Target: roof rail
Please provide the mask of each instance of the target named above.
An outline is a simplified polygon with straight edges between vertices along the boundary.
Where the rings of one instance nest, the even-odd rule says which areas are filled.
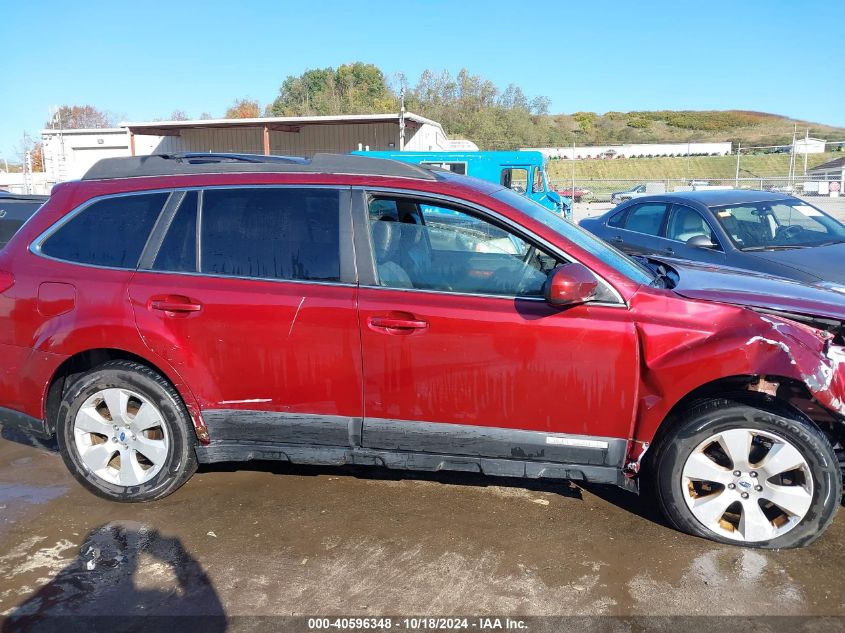
[[[306,164],[309,162],[306,158],[290,156],[249,154],[240,153],[188,152],[164,154],[159,155],[169,160],[185,162],[192,164],[207,164],[233,162],[254,163]]]
[[[367,175],[433,180],[437,179],[433,171],[424,167],[399,161],[352,155],[319,153],[308,159],[299,157],[230,153],[199,153],[189,152],[132,157],[108,158],[99,160],[83,175],[82,180],[101,180],[140,177],[196,174],[254,172],[269,173],[305,173]]]

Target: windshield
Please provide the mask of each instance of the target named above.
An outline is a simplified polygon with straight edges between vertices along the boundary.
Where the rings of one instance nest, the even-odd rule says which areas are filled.
[[[493,197],[521,211],[555,231],[565,238],[588,252],[633,281],[642,284],[651,284],[655,279],[654,274],[649,270],[580,227],[564,219],[559,215],[537,203],[508,189],[502,189],[492,194]]]
[[[714,215],[739,250],[761,250],[809,247],[841,242],[845,242],[845,227],[816,208],[795,198],[781,200],[739,204],[710,208]]]

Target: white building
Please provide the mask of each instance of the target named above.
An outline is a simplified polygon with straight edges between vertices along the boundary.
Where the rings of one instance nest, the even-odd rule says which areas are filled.
[[[620,145],[594,146],[581,146],[569,147],[520,148],[526,150],[540,151],[549,158],[578,159],[594,158],[643,157],[700,155],[715,155],[724,156],[732,153],[732,144],[728,142],[691,142],[685,143],[624,144]]]
[[[44,195],[49,194],[54,183],[49,181],[46,173],[42,172],[32,172],[28,173],[18,172],[7,172],[0,169],[0,191],[6,191],[17,194],[37,194]]]
[[[794,144],[794,149],[796,154],[810,154],[823,153],[825,152],[826,140],[810,137],[805,138],[797,139]]]
[[[466,148],[467,141],[449,141],[440,123],[413,113],[385,114],[204,120],[137,122],[122,123],[119,128],[76,130],[41,130],[46,171],[51,182],[80,178],[97,159],[109,157],[184,152],[232,152],[300,156],[308,157],[318,152],[345,153],[362,148],[377,150],[439,151]]]
[[[125,127],[100,129],[72,129],[60,130],[46,129],[41,131],[41,136],[44,155],[44,164],[47,180],[53,183],[79,178],[98,160],[103,158],[127,156],[131,155],[131,141],[129,132]],[[159,144],[162,138],[145,136],[139,138],[136,143],[137,154],[150,154]]]

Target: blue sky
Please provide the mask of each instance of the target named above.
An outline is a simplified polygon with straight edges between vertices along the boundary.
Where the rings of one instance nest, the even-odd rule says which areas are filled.
[[[402,71],[413,81],[424,68],[458,70],[463,66],[503,87],[513,81],[530,96],[550,96],[553,112],[659,109],[747,109],[772,112],[812,121],[845,126],[845,47],[841,34],[845,24],[845,2],[768,0],[580,1],[447,0],[406,1],[203,1],[76,2],[0,0],[0,74],[5,84],[0,107],[0,158],[15,159],[24,131],[36,137],[54,105],[90,104],[113,113],[121,120],[164,118],[177,108],[195,117],[206,111],[218,117],[237,98],[247,96],[268,104],[286,75],[357,60],[375,63],[389,75]]]

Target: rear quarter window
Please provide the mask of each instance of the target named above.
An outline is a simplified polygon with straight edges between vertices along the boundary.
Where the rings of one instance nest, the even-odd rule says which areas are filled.
[[[153,227],[168,197],[167,193],[118,196],[102,199],[91,204],[62,225],[43,242],[40,253],[50,257],[75,263],[114,268],[136,268],[141,254]]]
[[[622,227],[627,212],[627,208],[617,212],[611,216],[607,223],[608,226],[617,228]]]
[[[40,207],[43,203],[39,201],[21,200],[8,199],[4,200],[0,199],[0,249],[1,251],[21,227]]]

